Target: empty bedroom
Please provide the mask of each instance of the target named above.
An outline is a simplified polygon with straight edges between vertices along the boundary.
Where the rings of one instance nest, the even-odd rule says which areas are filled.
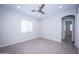
[[[77,4],[0,4],[0,54],[78,54],[79,52],[79,22],[78,17],[79,19],[79,5]]]

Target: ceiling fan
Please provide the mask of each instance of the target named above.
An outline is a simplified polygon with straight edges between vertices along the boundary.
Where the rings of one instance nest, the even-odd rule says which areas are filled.
[[[39,8],[38,10],[34,10],[33,8],[32,12],[39,12],[43,14],[45,14],[42,10],[45,6],[45,4],[42,4]]]

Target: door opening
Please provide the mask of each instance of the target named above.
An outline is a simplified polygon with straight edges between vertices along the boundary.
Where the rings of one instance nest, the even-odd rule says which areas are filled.
[[[73,41],[71,42],[75,43],[75,17],[71,15],[69,15],[62,18],[62,40]]]
[[[70,40],[68,41],[72,40],[72,28],[73,30],[72,25],[72,21],[65,21],[65,40]]]

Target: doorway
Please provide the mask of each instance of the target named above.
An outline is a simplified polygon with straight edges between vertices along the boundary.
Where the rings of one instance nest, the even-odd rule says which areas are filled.
[[[65,21],[65,40],[70,40],[68,41],[73,40],[72,37],[72,21]]]
[[[75,16],[71,15],[69,15],[62,18],[62,40],[64,40],[68,42],[73,42],[74,45],[75,43]]]

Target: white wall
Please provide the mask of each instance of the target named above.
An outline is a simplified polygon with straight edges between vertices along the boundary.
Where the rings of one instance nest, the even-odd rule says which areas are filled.
[[[39,37],[39,20],[35,19],[36,18],[29,17],[29,16],[16,11],[6,8],[1,8],[0,6],[0,47],[6,46],[12,44],[19,42],[20,42],[32,39]],[[33,32],[25,33],[21,33],[21,26],[20,21],[23,19],[28,20],[33,22]]]
[[[41,22],[42,22],[42,37],[46,38],[57,41],[61,42],[62,38],[62,17],[69,15],[76,15],[76,9],[72,9],[70,10],[64,11],[51,16],[51,17],[43,19]]]
[[[78,54],[79,52],[79,8],[78,6],[78,11],[76,12],[78,12],[76,16],[76,30],[75,33],[76,31],[75,37],[76,35],[76,43],[77,41],[76,45],[78,49]]]
[[[79,47],[79,14],[77,14],[77,18],[76,27],[77,28],[76,31],[78,33],[76,33],[77,45],[78,49]]]

